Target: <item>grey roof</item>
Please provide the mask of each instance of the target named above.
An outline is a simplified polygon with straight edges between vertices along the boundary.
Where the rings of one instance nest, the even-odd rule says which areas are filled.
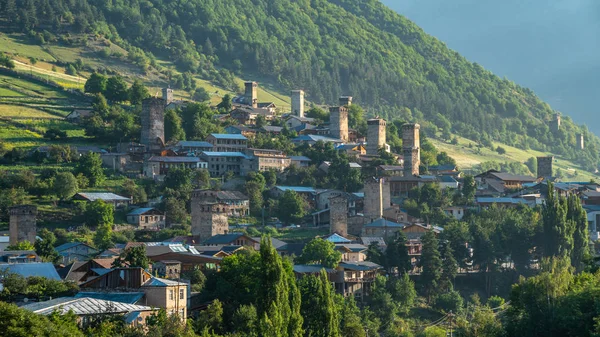
[[[532,182],[537,180],[535,177],[523,175],[514,175],[509,173],[499,172],[490,172],[489,174],[503,181],[515,181]]]
[[[375,242],[380,246],[386,246],[386,243],[384,238],[382,237],[361,237],[360,240],[362,243],[364,245],[368,247],[370,244]]]
[[[375,263],[368,261],[361,261],[359,262],[340,262],[339,266],[345,269],[360,271],[375,270],[383,268],[379,265]]]
[[[294,191],[298,193],[316,193],[315,189],[311,187],[299,186],[275,186],[276,189],[280,190],[286,192],[284,191],[290,190]]]
[[[0,264],[0,271],[8,270],[9,272],[17,274],[23,276],[23,277],[38,276],[44,277],[50,279],[57,280],[61,279],[58,273],[52,263],[38,263],[32,262],[30,263],[22,263]]]
[[[221,234],[213,236],[209,238],[202,243],[205,245],[223,245],[228,244],[236,240],[240,237],[244,236],[244,234],[240,233],[232,233],[230,234]]]
[[[91,249],[95,250],[94,248],[84,243],[80,242],[68,242],[70,243],[65,243],[56,247],[55,250],[60,253],[61,252],[77,246],[84,245]]]
[[[201,159],[197,157],[189,156],[152,156],[152,157],[148,159],[148,161],[155,162],[180,163],[196,163],[201,162]]]
[[[245,194],[241,193],[243,192],[237,191],[222,190],[217,192],[217,198],[220,200],[248,200],[248,198]]]
[[[42,302],[29,304],[22,307],[37,314],[48,315],[56,311],[64,314],[72,310],[77,315],[87,315],[109,313],[127,313],[137,311],[149,311],[153,310],[151,307],[126,303],[114,301],[109,301],[98,299],[85,297],[81,298],[69,297],[64,297]]]
[[[153,210],[159,211],[154,208],[137,208],[128,213],[127,215],[140,215]]]
[[[79,196],[90,201],[100,200],[107,201],[130,201],[130,198],[124,197],[113,193],[107,192],[81,192],[76,194],[76,196]]]
[[[271,126],[267,125],[269,126],[263,126],[262,129],[263,130],[267,132],[281,132],[283,129],[283,127],[277,126]]]
[[[205,141],[179,141],[177,145],[177,146],[182,147],[188,147],[193,148],[191,147],[202,148],[211,148],[214,146],[210,143]]]
[[[294,265],[293,267],[293,271],[300,274],[309,273],[318,273],[323,269],[325,269],[327,273],[331,273],[335,271],[334,270],[329,268],[326,268],[321,265]]]
[[[311,159],[305,156],[290,156],[290,159],[293,161],[311,161]]]
[[[146,282],[143,286],[144,287],[157,287],[176,286],[187,286],[187,284],[185,283],[171,280],[154,277],[151,278],[151,279]]]

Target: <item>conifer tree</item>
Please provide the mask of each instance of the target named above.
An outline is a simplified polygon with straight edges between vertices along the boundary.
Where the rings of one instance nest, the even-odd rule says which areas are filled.
[[[542,208],[542,212],[544,239],[543,245],[544,249],[544,255],[548,257],[557,256],[570,256],[573,243],[574,222],[567,220],[567,203],[565,199],[556,195],[553,184],[548,184],[548,196]]]
[[[440,284],[443,289],[450,290],[452,287],[454,279],[456,276],[458,267],[458,263],[454,257],[454,252],[449,242],[445,247],[443,255],[442,270],[441,280]]]
[[[588,242],[589,238],[588,229],[587,215],[581,204],[580,199],[575,195],[570,195],[567,201],[567,219],[573,222],[573,248],[571,254],[571,260],[572,266],[578,270],[582,269],[584,260],[589,257],[590,253]]]
[[[430,300],[432,296],[438,288],[438,286],[441,276],[442,261],[438,247],[438,240],[433,231],[427,231],[423,236],[421,240],[423,245],[420,266],[422,268],[421,281],[426,297]]]
[[[407,240],[405,235],[402,231],[398,231],[395,236],[393,240],[389,243],[385,253],[386,266],[389,271],[397,270],[398,276],[400,276],[405,273],[411,270],[412,266],[406,245]]]
[[[339,316],[338,309],[334,301],[334,295],[325,270],[322,270],[318,276],[307,276],[301,279],[299,285],[302,297],[301,313],[304,320],[304,328],[307,336],[322,337],[339,337]]]

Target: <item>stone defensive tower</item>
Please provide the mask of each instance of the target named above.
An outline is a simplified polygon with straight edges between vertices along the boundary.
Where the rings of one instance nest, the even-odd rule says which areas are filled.
[[[252,81],[248,81],[246,82],[245,83],[245,92],[244,96],[246,101],[249,106],[250,104],[253,108],[257,108],[258,104],[258,100],[257,96],[258,86],[257,82]]]
[[[140,143],[146,145],[148,149],[152,149],[154,150],[160,147],[164,146],[164,117],[165,101],[160,98],[147,98],[142,101],[141,124],[141,136]]]
[[[198,238],[198,242],[202,242],[207,239],[215,235],[222,234],[227,234],[229,230],[228,219],[228,205],[216,201],[216,193],[218,192],[207,190],[198,190],[193,192],[192,191],[191,206],[191,227],[192,235]]]
[[[10,245],[14,245],[22,241],[28,241],[34,244],[36,240],[37,229],[36,225],[37,207],[33,205],[20,205],[9,208],[9,241]]]
[[[410,176],[419,174],[420,157],[420,138],[419,134],[420,130],[420,124],[407,123],[402,126],[403,145],[404,167],[404,176]]]
[[[584,148],[584,135],[580,133],[576,135],[577,144],[577,148],[583,150]]]
[[[347,236],[348,218],[348,200],[344,194],[340,194],[340,195],[329,197],[330,217],[330,233],[336,233],[342,236]]]
[[[340,96],[339,101],[339,106],[344,106],[348,107],[352,105],[352,96]]]
[[[292,114],[300,117],[304,117],[304,91],[302,90],[292,90],[291,92],[291,96]]]
[[[165,105],[167,105],[173,101],[174,99],[174,94],[173,89],[169,88],[163,88],[162,91],[162,98],[165,102]]]
[[[365,219],[366,223],[368,223],[378,219],[383,216],[383,188],[382,184],[383,180],[374,177],[366,179],[364,186],[364,208],[363,212]]]
[[[554,116],[554,118],[551,122],[550,125],[551,131],[552,131],[556,132],[560,130],[561,122],[561,118],[560,114],[556,113]]]
[[[367,122],[367,138],[366,155],[378,155],[379,148],[385,147],[386,141],[386,120],[377,118],[375,119],[369,119]]]
[[[349,141],[348,140],[348,110],[346,106],[342,106],[338,107],[330,107],[330,132],[331,136],[335,138],[340,139],[345,142]]]
[[[380,178],[382,186],[382,210],[386,210],[392,206],[391,199],[391,194],[390,183],[388,179],[384,177],[383,177],[381,178]]]
[[[545,157],[537,157],[537,176],[543,178],[548,178],[553,177],[553,165],[554,157],[552,156],[547,156]]]

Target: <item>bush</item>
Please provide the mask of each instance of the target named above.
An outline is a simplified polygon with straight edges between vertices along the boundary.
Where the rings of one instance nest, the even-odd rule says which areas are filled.
[[[462,308],[463,304],[463,299],[459,293],[455,290],[451,290],[446,293],[441,294],[436,297],[434,303],[434,307],[439,310],[443,312],[449,312],[451,311],[455,313],[459,312]]]
[[[496,308],[503,305],[505,302],[505,301],[502,297],[496,296],[491,296],[487,301],[487,306],[491,308]]]
[[[498,146],[496,149],[496,152],[501,155],[505,154],[506,153],[506,149],[505,149],[502,147]]]

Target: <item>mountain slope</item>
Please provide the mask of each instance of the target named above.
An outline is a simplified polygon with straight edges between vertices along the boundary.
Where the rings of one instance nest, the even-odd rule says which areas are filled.
[[[437,40],[425,34],[420,28],[375,0],[171,0],[83,0],[75,2],[63,0],[25,0],[23,5],[13,9],[14,0],[0,0],[3,29],[25,31],[48,31],[63,36],[67,32],[93,32],[104,35],[139,56],[141,65],[153,65],[153,55],[170,58],[183,71],[211,74],[223,70],[249,78],[261,77],[278,83],[288,89],[305,88],[311,100],[318,103],[333,103],[340,94],[351,94],[373,114],[422,122],[425,133],[431,136],[442,129],[488,144],[493,140],[519,147],[555,153],[580,162],[589,170],[595,169],[598,162],[599,140],[584,128],[575,125],[566,117],[559,132],[550,132],[548,125],[554,111],[529,90],[494,75],[477,64],[472,64]],[[575,133],[584,133],[587,149],[575,152]]]
[[[594,133],[600,134],[594,113],[596,106],[595,93],[600,90],[600,68],[597,62],[600,45],[595,38],[600,32],[599,18],[600,2],[593,0],[536,0],[528,1],[516,0],[494,1],[464,0],[381,0],[386,5],[415,22],[427,32],[446,42],[451,47],[472,61],[480,62],[500,76],[506,76],[521,84],[531,88],[554,108],[569,113],[576,121],[586,123]]]

